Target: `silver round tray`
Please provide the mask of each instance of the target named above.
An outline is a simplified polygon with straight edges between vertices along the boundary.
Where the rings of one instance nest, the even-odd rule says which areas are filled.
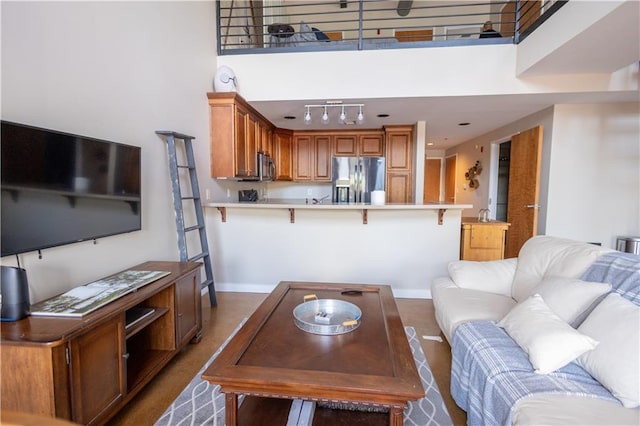
[[[294,321],[297,327],[306,332],[323,335],[332,335],[343,334],[354,330],[359,327],[362,314],[361,310],[355,305],[345,301],[333,299],[313,299],[315,295],[306,296],[304,302],[294,308],[293,313]]]

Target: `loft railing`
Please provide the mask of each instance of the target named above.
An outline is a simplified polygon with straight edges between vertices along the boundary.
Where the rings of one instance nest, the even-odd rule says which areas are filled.
[[[329,1],[251,0],[223,0],[217,2],[218,32],[218,51],[219,55],[230,54],[268,53],[288,51],[359,50],[452,45],[518,43],[563,5],[567,0],[532,0],[440,1],[339,0]],[[483,28],[488,21],[496,33],[484,32]]]

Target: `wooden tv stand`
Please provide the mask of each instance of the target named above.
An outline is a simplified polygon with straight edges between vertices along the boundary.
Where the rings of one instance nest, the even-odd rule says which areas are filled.
[[[118,299],[81,318],[55,317],[28,317],[18,322],[1,322],[0,383],[0,402],[3,410],[17,411],[57,417],[81,424],[103,424],[130,400],[190,341],[199,342],[201,330],[200,262],[162,262],[150,261],[128,269],[169,271],[170,274]],[[152,307],[154,312],[127,328],[126,320],[127,312],[140,307]]]

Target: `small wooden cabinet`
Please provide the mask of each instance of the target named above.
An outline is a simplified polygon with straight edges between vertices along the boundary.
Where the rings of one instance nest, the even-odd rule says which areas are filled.
[[[148,262],[130,269],[169,271],[169,275],[138,289],[81,318],[55,317],[28,317],[17,322],[1,322],[2,350],[0,354],[1,363],[0,390],[2,409],[56,417],[82,424],[103,424],[140,391],[189,341],[199,341],[201,328],[200,263]],[[139,308],[153,308],[151,314],[134,323],[126,319],[129,312]]]
[[[415,149],[413,139],[413,126],[385,126],[385,147],[386,169],[386,198],[388,203],[413,203],[413,163],[415,155]]]
[[[461,227],[460,260],[484,261],[504,259],[506,234],[510,225],[509,223],[497,221],[481,222],[474,218],[463,217]]]
[[[370,131],[354,131],[347,133],[341,133],[333,136],[333,145],[332,156],[384,156],[384,133],[381,131],[372,130]]]
[[[241,177],[254,177],[258,176],[257,163],[257,155],[259,151],[272,155],[273,148],[272,143],[273,125],[265,118],[250,106],[244,99],[234,92],[227,93],[207,93],[210,113],[210,143],[211,177],[218,178]]]

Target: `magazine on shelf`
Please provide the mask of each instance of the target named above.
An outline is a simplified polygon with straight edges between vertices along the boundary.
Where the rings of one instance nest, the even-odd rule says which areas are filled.
[[[31,316],[54,316],[81,317],[119,298],[169,274],[167,271],[147,271],[129,270],[73,289],[64,293],[31,306]]]
[[[130,309],[126,311],[125,329],[128,329],[154,313],[156,308],[147,307],[143,307],[137,306]]]

